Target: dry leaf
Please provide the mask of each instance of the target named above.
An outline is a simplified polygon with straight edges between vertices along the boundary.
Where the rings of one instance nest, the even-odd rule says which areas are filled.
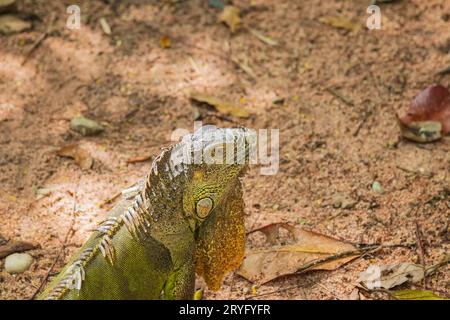
[[[110,35],[111,35],[112,31],[111,32],[111,28],[107,21],[103,16],[99,21],[102,29],[105,34]]]
[[[93,159],[90,155],[89,152],[82,148],[80,145],[76,144],[72,144],[63,147],[58,151],[58,155],[64,157],[68,157],[74,159],[77,164],[84,170],[90,169],[92,167],[93,163]]]
[[[3,245],[0,245],[0,259],[1,259],[11,254],[16,253],[22,252],[35,249],[39,247],[39,246],[29,242],[10,240],[12,241],[7,242]]]
[[[238,59],[234,58],[231,59],[231,60],[253,79],[256,79],[256,76],[252,68],[248,65],[248,61],[244,62],[240,62]]]
[[[191,93],[190,98],[196,101],[204,103],[214,107],[218,111],[222,113],[234,116],[243,118],[247,118],[251,115],[241,106],[228,101],[224,101],[212,96],[205,94],[199,93],[193,92],[195,93]]]
[[[233,34],[241,24],[240,11],[237,7],[231,6],[225,6],[223,10],[219,16],[219,21],[225,23],[230,29]]]
[[[411,263],[401,263],[382,266],[370,266],[364,272],[360,273],[358,281],[370,289],[382,288],[386,289],[390,289],[407,282],[415,283],[421,281],[425,275],[424,269],[422,266]],[[435,269],[427,269],[427,274],[431,273]]]
[[[392,291],[392,295],[396,298],[402,300],[448,300],[450,299],[445,299],[440,297],[433,292],[432,291],[424,290],[401,290],[393,292]]]
[[[352,260],[358,256],[358,253],[350,254],[357,249],[353,245],[313,232],[299,228],[295,228],[294,232],[296,243],[294,244],[282,246],[274,246],[267,249],[261,249],[248,252],[238,272],[238,274],[250,281],[262,284],[282,276],[293,274],[299,271],[320,270],[333,270]],[[331,258],[336,255],[336,259]],[[323,262],[317,264],[314,262]]]
[[[344,17],[340,16],[326,16],[328,17],[323,17],[319,19],[320,22],[324,24],[329,25],[336,28],[351,31],[357,31],[361,29],[361,26],[352,22],[352,21]]]
[[[412,102],[404,116],[398,116],[398,120],[404,137],[411,140],[419,142],[430,142],[439,139],[443,135],[450,133],[450,93],[448,89],[440,85],[432,85],[421,92]]]
[[[260,32],[254,29],[250,28],[248,28],[249,32],[261,41],[271,46],[275,46],[279,44],[274,40],[269,37],[268,37],[264,35]]]
[[[282,228],[288,231],[294,238],[295,240],[295,227],[286,223],[273,223],[268,225],[267,225],[257,229],[248,232],[248,234],[251,234],[255,232],[261,232],[265,235],[266,239],[266,242],[272,245],[276,244],[279,233],[280,228]]]
[[[167,49],[171,47],[171,41],[169,37],[165,35],[160,38],[160,46],[165,49]]]

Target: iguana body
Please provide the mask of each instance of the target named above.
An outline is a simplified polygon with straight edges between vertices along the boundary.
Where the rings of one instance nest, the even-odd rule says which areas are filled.
[[[38,299],[193,299],[195,272],[202,275],[210,288],[216,290],[220,287],[224,275],[240,265],[244,252],[244,208],[240,178],[246,167],[246,158],[248,154],[248,131],[244,129],[219,129],[209,125],[184,138],[182,142],[167,149],[153,162],[151,171],[146,180],[137,186],[134,198],[124,199],[116,205],[107,218],[68,264],[46,289]],[[228,164],[208,161],[198,161],[198,154],[217,155],[217,150],[230,145],[231,141],[234,145],[234,163]],[[235,146],[242,148],[242,140],[245,148],[244,159]]]

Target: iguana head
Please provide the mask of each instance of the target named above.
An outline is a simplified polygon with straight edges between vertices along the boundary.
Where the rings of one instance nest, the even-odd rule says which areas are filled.
[[[185,153],[191,156],[190,161],[193,162],[190,172],[190,176],[183,192],[183,207],[186,219],[195,235],[197,247],[196,254],[196,265],[197,273],[203,276],[209,287],[214,290],[219,289],[224,275],[229,271],[238,267],[243,259],[245,243],[244,208],[239,178],[244,173],[249,161],[249,152],[254,142],[252,132],[246,129],[220,129],[213,126],[206,126],[185,137],[182,142],[185,147],[189,145],[191,150]]]

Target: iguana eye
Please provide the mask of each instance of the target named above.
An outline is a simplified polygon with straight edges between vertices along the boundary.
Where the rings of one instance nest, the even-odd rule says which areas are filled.
[[[209,214],[211,211],[213,207],[213,201],[209,198],[204,198],[200,200],[199,200],[196,205],[196,212],[198,217],[202,219],[206,218]]]

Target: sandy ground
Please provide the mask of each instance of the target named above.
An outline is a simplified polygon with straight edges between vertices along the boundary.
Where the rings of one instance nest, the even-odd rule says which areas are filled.
[[[103,201],[144,176],[149,169],[150,162],[127,164],[126,159],[138,156],[157,155],[161,147],[169,144],[172,131],[178,128],[192,130],[194,119],[200,115],[203,122],[229,127],[241,125],[253,128],[280,129],[280,169],[275,176],[263,176],[255,166],[245,178],[246,224],[248,231],[273,222],[301,223],[309,229],[354,243],[415,243],[416,223],[421,227],[429,264],[436,263],[449,251],[449,197],[450,137],[433,144],[419,145],[400,139],[395,113],[406,107],[415,95],[431,83],[450,84],[450,75],[436,76],[437,72],[450,65],[450,2],[445,0],[403,1],[382,6],[383,30],[371,31],[365,28],[350,32],[322,24],[320,17],[343,16],[362,26],[366,23],[368,1],[287,1],[261,0],[233,1],[241,9],[244,23],[277,41],[277,46],[269,46],[243,28],[234,34],[224,25],[217,22],[217,11],[209,7],[206,1],[193,0],[174,3],[167,1],[84,1],[81,6],[82,28],[76,31],[65,28],[67,1],[20,1],[20,11],[33,21],[33,30],[11,36],[0,36],[0,151],[0,232],[6,239],[20,239],[39,244],[41,249],[29,251],[35,260],[30,270],[16,277],[6,273],[0,259],[0,299],[26,299],[32,296],[60,251],[69,228],[74,225],[55,270],[59,270],[107,212],[108,206],[99,206]],[[205,291],[205,299],[233,299],[254,298],[277,299],[387,299],[386,294],[358,292],[355,285],[358,274],[372,264],[384,264],[407,261],[420,262],[417,249],[397,248],[383,250],[350,263],[335,271],[320,271],[284,278],[256,288],[256,298],[249,282],[234,274],[228,275],[220,292]],[[200,109],[188,99],[192,89],[240,103],[253,114],[249,119],[223,117],[209,110]],[[76,142],[89,150],[94,159],[92,170],[81,170],[72,160],[56,156],[59,147]],[[106,131],[97,137],[83,137],[69,130],[70,119],[79,113],[105,125]],[[427,279],[426,287],[445,297],[450,297],[449,270],[448,265]],[[52,12],[57,14],[53,30],[25,64],[21,65],[26,52],[45,29]],[[358,201],[352,209],[334,209],[330,202],[335,193],[344,193]],[[105,16],[112,29],[110,37],[103,32],[98,21]],[[375,194],[370,187],[376,179],[386,191],[382,194]],[[171,39],[171,49],[160,48],[160,39],[164,34]],[[52,192],[39,200],[34,193],[39,188],[49,188]],[[249,65],[255,76],[244,71],[235,61]],[[420,284],[400,288],[424,288]]]

